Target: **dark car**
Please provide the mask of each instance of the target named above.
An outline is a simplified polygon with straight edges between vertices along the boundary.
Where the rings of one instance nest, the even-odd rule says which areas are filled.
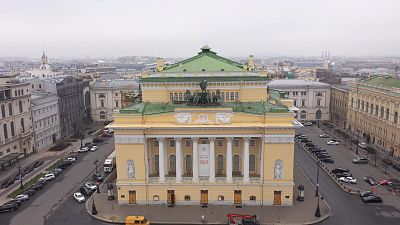
[[[61,174],[61,170],[59,169],[55,169],[50,173],[53,173],[56,177],[60,175]]]
[[[23,173],[17,173],[14,178],[14,180],[18,180],[26,175],[22,172]]]
[[[14,184],[15,180],[13,178],[9,178],[3,182],[1,186],[1,188],[7,188],[13,184]]]
[[[36,192],[34,191],[36,190],[30,189],[26,190],[22,193],[27,195],[29,196],[31,196],[35,195]]]
[[[333,170],[332,169],[332,173],[336,174],[339,173],[349,172],[349,169],[341,168],[337,168]]]
[[[47,180],[43,179],[39,180],[35,183],[37,184],[41,184],[42,186],[46,186],[47,184]]]
[[[310,142],[309,142],[304,145],[307,147],[315,147],[316,145]]]
[[[33,166],[29,166],[25,168],[24,171],[25,174],[28,174],[34,170],[34,167]]]
[[[87,147],[90,149],[93,145],[91,142],[86,142],[85,145]]]
[[[14,200],[11,200],[5,204],[10,203],[14,203],[18,205],[19,206],[23,205],[22,204],[22,201],[13,199]]]
[[[313,142],[311,140],[307,139],[301,139],[300,142],[305,143]]]
[[[62,170],[66,169],[70,164],[71,166],[71,163],[64,162],[60,163],[57,167],[62,169]]]
[[[347,172],[343,172],[345,173],[338,173],[334,175],[338,178],[343,177],[352,177],[352,174]]]
[[[321,162],[330,163],[334,163],[334,160],[330,157],[326,157],[328,158],[323,158],[322,157]]]
[[[400,171],[400,164],[394,163],[392,165],[393,168],[399,171]]]
[[[380,197],[373,195],[370,196],[362,197],[362,201],[365,203],[382,203],[382,199]]]
[[[318,157],[325,156],[331,156],[326,152],[318,152],[313,154]]]
[[[364,180],[365,181],[372,186],[374,186],[378,183],[376,181],[373,177],[367,176],[363,178]]]
[[[4,204],[4,205],[0,207],[0,211],[1,213],[6,212],[11,212],[17,210],[19,208],[18,204],[14,203],[8,203]]]
[[[92,195],[93,193],[93,191],[87,187],[85,186],[84,186],[80,188],[80,192],[85,196],[87,196],[87,197]]]
[[[104,181],[104,177],[102,175],[98,173],[99,174],[93,174],[92,178],[93,176],[93,180],[98,181],[96,182],[100,182]]]
[[[93,138],[93,143],[102,143],[104,140],[101,138]]]
[[[369,196],[373,196],[375,194],[373,192],[369,191],[363,191],[365,192],[361,192],[360,195],[361,198]]]
[[[37,183],[31,187],[31,189],[37,191],[43,189],[43,184],[39,183]]]
[[[37,168],[41,166],[41,164],[42,166],[44,162],[40,160],[38,161],[36,161],[33,165],[34,168]]]

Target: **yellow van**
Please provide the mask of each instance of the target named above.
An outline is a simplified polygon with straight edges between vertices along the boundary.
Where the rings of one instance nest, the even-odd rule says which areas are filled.
[[[127,216],[125,220],[125,224],[128,225],[149,225],[150,223],[150,221],[144,218],[146,217],[142,216]]]

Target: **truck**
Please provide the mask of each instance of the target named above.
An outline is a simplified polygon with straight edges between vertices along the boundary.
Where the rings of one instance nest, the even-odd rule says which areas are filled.
[[[105,160],[104,165],[103,163],[104,171],[105,173],[109,173],[112,172],[116,165],[116,154],[115,149]]]

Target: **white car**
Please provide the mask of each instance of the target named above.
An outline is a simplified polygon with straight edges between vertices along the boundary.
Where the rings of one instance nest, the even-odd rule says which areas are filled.
[[[76,157],[69,157],[65,160],[71,162],[75,162],[77,160]]]
[[[343,182],[349,183],[356,184],[357,180],[355,178],[349,177],[340,177],[339,180]]]
[[[95,189],[96,191],[97,187],[95,183],[90,181],[87,181],[85,184],[86,187],[94,191]]]
[[[79,192],[77,192],[73,194],[74,199],[79,203],[84,202],[85,201],[85,197]]]
[[[26,194],[19,194],[21,195],[17,195],[14,199],[14,200],[23,201],[27,201],[29,198],[30,197]]]
[[[366,143],[359,143],[358,146],[363,149],[366,149],[367,146]]]
[[[96,151],[98,148],[99,147],[95,145],[91,147],[90,151]]]
[[[38,180],[44,180],[49,181],[55,179],[55,175],[52,173],[48,173],[50,174],[47,174]]]
[[[85,146],[83,147],[82,147],[77,151],[80,152],[85,152],[89,151],[89,148]]]
[[[320,134],[319,137],[322,138],[329,138],[329,135],[327,134]]]
[[[339,145],[339,142],[338,142],[334,140],[329,140],[325,143],[327,143],[327,145]]]

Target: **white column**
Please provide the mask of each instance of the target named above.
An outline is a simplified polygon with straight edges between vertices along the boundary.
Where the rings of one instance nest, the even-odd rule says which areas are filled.
[[[210,148],[209,155],[210,153],[209,160],[209,182],[215,182],[215,138],[209,138],[210,144]]]
[[[227,143],[226,160],[226,171],[227,183],[232,182],[232,139],[233,138],[229,137],[227,139]]]
[[[159,180],[160,182],[164,182],[165,180],[165,162],[164,160],[165,156],[164,143],[164,139],[162,138],[157,138],[158,142],[159,150]]]
[[[245,137],[244,140],[243,158],[244,167],[243,181],[244,183],[248,183],[249,181],[249,143],[250,139],[249,137]]]
[[[181,182],[182,180],[182,155],[181,142],[181,138],[175,138],[176,154],[176,180],[177,182]]]
[[[193,156],[193,162],[192,160],[193,168],[193,182],[198,182],[199,174],[199,165],[198,148],[198,138],[192,138]]]

